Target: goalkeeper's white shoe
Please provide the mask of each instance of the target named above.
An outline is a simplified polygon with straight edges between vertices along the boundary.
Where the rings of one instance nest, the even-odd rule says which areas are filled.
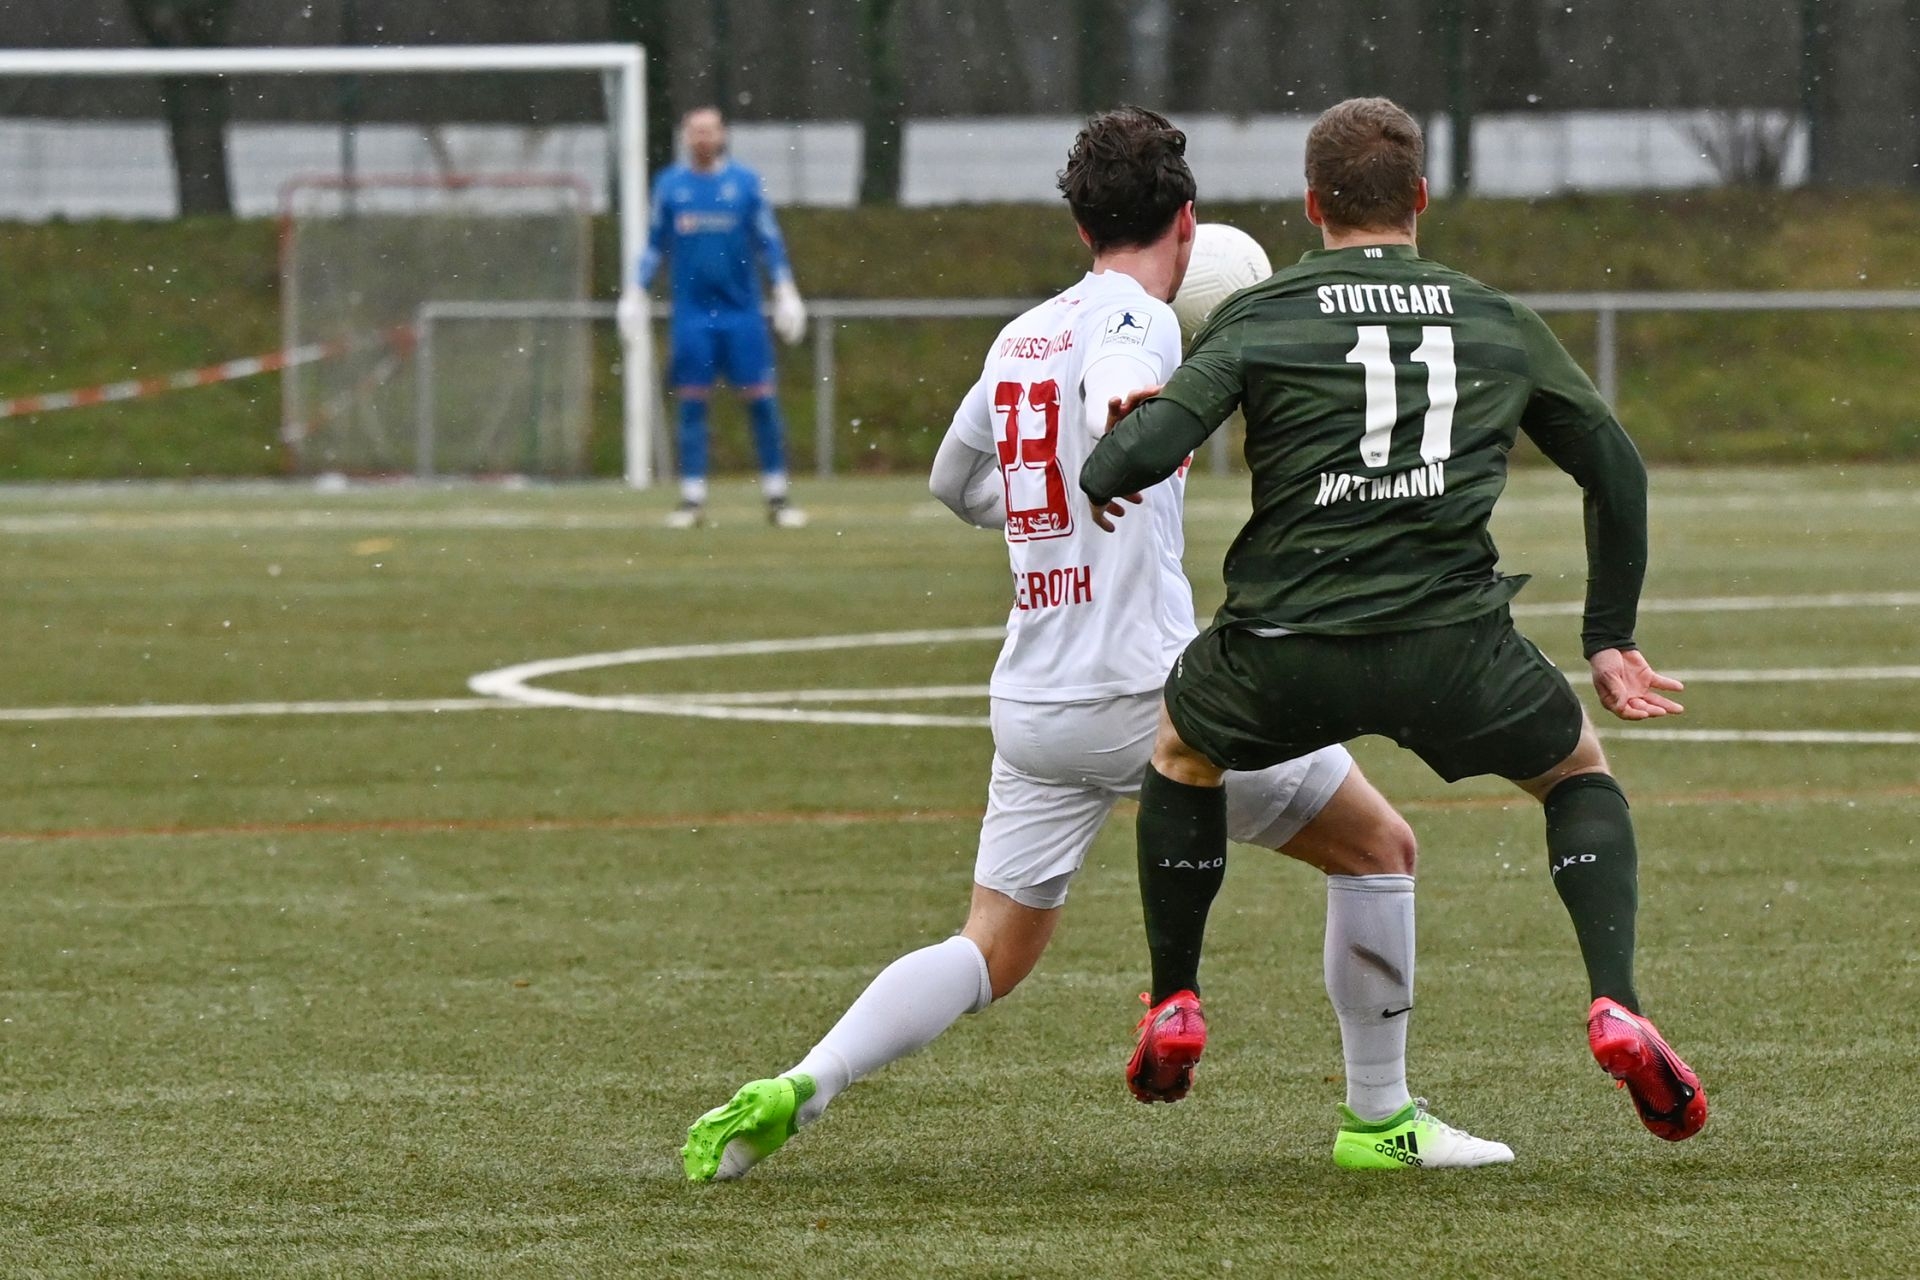
[[[1481,1139],[1444,1123],[1428,1111],[1424,1099],[1414,1099],[1398,1114],[1377,1122],[1365,1122],[1344,1106],[1340,1107],[1342,1122],[1333,1150],[1335,1165],[1350,1169],[1399,1169],[1468,1168],[1513,1162],[1513,1151],[1503,1143]]]
[[[810,521],[806,511],[793,506],[784,499],[769,501],[769,523],[778,528],[797,529],[806,527]]]
[[[704,523],[704,508],[701,504],[683,501],[666,517],[665,524],[667,528],[678,530],[692,529]]]

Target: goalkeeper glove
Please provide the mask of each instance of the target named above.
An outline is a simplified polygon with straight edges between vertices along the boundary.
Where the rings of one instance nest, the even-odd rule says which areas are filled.
[[[791,278],[785,278],[775,283],[773,292],[772,327],[785,344],[793,345],[799,343],[804,337],[807,317],[805,306],[797,288]]]

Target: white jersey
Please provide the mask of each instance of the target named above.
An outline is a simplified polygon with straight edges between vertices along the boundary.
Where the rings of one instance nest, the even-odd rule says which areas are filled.
[[[1096,405],[1087,405],[1088,379],[1114,393],[1166,381],[1180,362],[1180,330],[1172,310],[1127,274],[1111,271],[1086,275],[1080,282],[1005,326],[986,358],[981,380],[965,398],[951,428],[961,443],[998,458],[1006,497],[1006,536],[1013,575],[1013,604],[990,688],[993,698],[1038,703],[1085,701],[1159,690],[1180,652],[1196,634],[1191,589],[1182,568],[1185,471],[1155,487],[1108,532],[1096,527],[1077,478],[1105,422],[1105,389]]]

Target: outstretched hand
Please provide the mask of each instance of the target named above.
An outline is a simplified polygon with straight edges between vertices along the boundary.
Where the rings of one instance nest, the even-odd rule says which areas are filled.
[[[1594,654],[1590,660],[1593,684],[1604,708],[1622,720],[1635,721],[1682,713],[1685,707],[1666,696],[1662,691],[1675,692],[1685,689],[1682,681],[1656,672],[1638,650],[1607,649]]]
[[[1140,505],[1144,500],[1142,492],[1124,495],[1120,495],[1104,504],[1094,504],[1092,508],[1092,517],[1095,524],[1101,529],[1107,532],[1115,532],[1115,526],[1113,521],[1125,515],[1127,505]]]
[[[1164,384],[1156,384],[1137,389],[1122,396],[1109,398],[1106,432],[1111,433],[1121,420],[1142,402],[1160,393]]]

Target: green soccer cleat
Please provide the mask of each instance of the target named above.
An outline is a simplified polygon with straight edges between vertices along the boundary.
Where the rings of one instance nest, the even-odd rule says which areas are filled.
[[[1344,1105],[1339,1108],[1343,1120],[1332,1151],[1336,1165],[1346,1169],[1369,1169],[1466,1168],[1513,1162],[1513,1150],[1501,1143],[1480,1139],[1441,1122],[1427,1110],[1425,1099],[1416,1099],[1395,1115],[1378,1122],[1363,1121]]]
[[[741,1087],[730,1101],[700,1116],[691,1126],[681,1152],[686,1178],[695,1182],[736,1179],[785,1144],[797,1130],[797,1111],[815,1092],[815,1083],[810,1076],[797,1074],[753,1081]]]

